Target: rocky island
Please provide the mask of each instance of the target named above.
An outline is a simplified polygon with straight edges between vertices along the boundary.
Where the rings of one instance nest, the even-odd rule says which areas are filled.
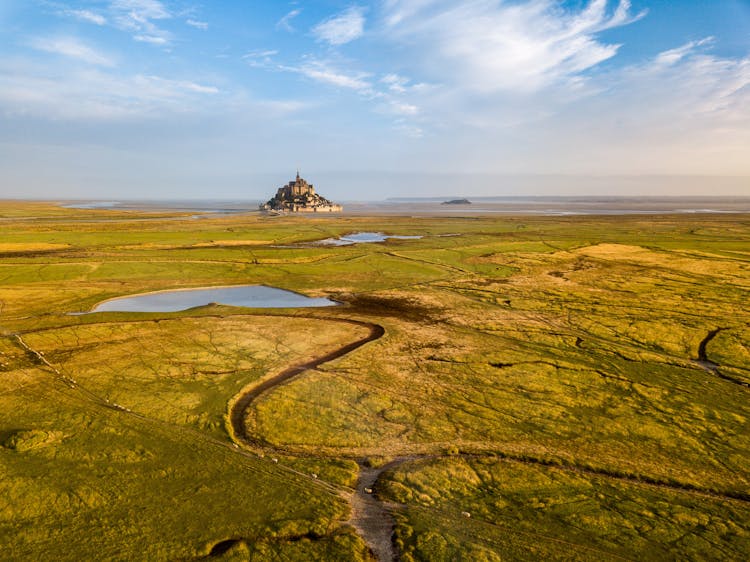
[[[314,186],[299,176],[299,171],[297,171],[296,179],[281,187],[277,191],[276,195],[268,201],[260,206],[260,209],[264,211],[281,213],[288,212],[303,213],[312,212],[341,212],[343,207],[328,200],[315,192]]]
[[[470,203],[472,202],[465,198],[461,198],[463,199],[456,199],[445,201],[441,204],[446,205],[465,205],[472,204]]]

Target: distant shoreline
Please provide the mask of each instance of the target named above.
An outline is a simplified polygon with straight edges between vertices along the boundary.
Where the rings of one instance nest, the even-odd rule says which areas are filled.
[[[489,215],[536,215],[559,216],[575,215],[686,214],[709,214],[750,213],[750,197],[720,196],[663,197],[581,196],[562,197],[558,196],[497,196],[493,197],[471,197],[472,205],[444,205],[445,197],[411,198],[406,197],[367,202],[345,201],[345,210],[341,215],[403,215],[466,216]],[[57,201],[59,205],[66,208],[96,211],[139,211],[195,213],[196,218],[240,214],[258,214],[257,200],[152,200],[103,200]]]

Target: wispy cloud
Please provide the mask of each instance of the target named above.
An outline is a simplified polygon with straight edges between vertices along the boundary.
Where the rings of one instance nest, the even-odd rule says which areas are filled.
[[[186,24],[192,27],[199,29],[204,30],[208,29],[208,23],[206,22],[200,21],[193,19],[186,19]]]
[[[288,32],[294,32],[295,28],[291,25],[291,21],[299,15],[303,11],[300,9],[293,9],[282,17],[276,24],[276,29],[282,29]]]
[[[170,32],[159,27],[154,21],[170,19],[174,16],[163,3],[157,0],[113,0],[109,6],[116,26],[123,30],[131,32],[134,40],[159,45],[165,45],[171,42],[173,37]]]
[[[408,80],[394,73],[391,73],[386,75],[381,78],[381,82],[387,85],[389,89],[393,91],[398,93],[402,93],[406,91],[406,87]]]
[[[162,118],[171,113],[192,113],[205,110],[205,99],[222,94],[218,88],[190,80],[177,80],[160,76],[140,74],[125,76],[97,69],[33,63],[25,60],[11,60],[0,63],[0,113],[8,115],[24,115],[45,118],[73,120],[121,120],[151,118]]]
[[[368,94],[372,94],[372,83],[368,80],[369,74],[360,72],[353,74],[340,71],[321,61],[311,61],[299,66],[279,66],[279,69],[300,74],[315,81],[341,88],[353,90],[359,93]]]
[[[408,103],[396,100],[390,100],[387,104],[383,106],[384,112],[396,115],[407,116],[415,116],[420,112],[419,107],[413,104]]]
[[[64,15],[101,26],[105,25],[107,21],[106,17],[98,13],[85,9],[69,9],[62,12]]]
[[[412,127],[428,137],[438,131],[451,131],[451,138],[468,144],[461,160],[455,160],[449,142],[442,158],[460,167],[484,166],[489,160],[510,170],[540,169],[544,172],[589,173],[661,173],[679,169],[695,173],[723,173],[709,158],[701,161],[700,154],[723,154],[729,170],[743,170],[742,155],[750,142],[750,59],[714,56],[709,53],[716,40],[709,37],[667,49],[638,64],[599,64],[616,56],[620,45],[602,42],[599,32],[635,22],[647,14],[633,10],[629,1],[590,0],[579,8],[562,9],[561,3],[544,0],[501,2],[494,0],[469,0],[459,3],[442,0],[385,0],[376,34],[389,43],[396,42],[403,56],[398,65],[430,80],[432,85],[414,84],[396,72],[386,73],[377,82],[384,96],[376,109],[385,114],[400,115],[397,127],[405,133]],[[517,147],[520,141],[546,155],[543,165]],[[508,157],[498,162],[498,150]],[[687,162],[680,153],[693,155]]]
[[[620,0],[614,10],[609,9],[608,0],[591,0],[584,9],[564,9],[551,0],[531,0],[509,3],[483,0],[455,3],[442,0],[388,0],[384,7],[385,32],[394,39],[403,43],[417,46],[415,56],[421,57],[425,67],[435,74],[452,78],[469,88],[484,92],[501,91],[533,92],[554,83],[574,77],[617,54],[619,44],[605,44],[596,38],[599,32],[633,22],[645,14],[632,14],[629,0]]]
[[[658,66],[664,65],[666,66],[675,64],[682,60],[687,56],[695,52],[698,47],[709,45],[714,41],[714,37],[708,37],[698,41],[692,41],[686,44],[676,48],[661,52],[655,59],[654,63]]]
[[[155,45],[165,45],[169,43],[171,39],[171,36],[163,34],[157,34],[152,33],[148,34],[136,34],[132,36],[135,41],[147,43]]]
[[[37,37],[32,39],[28,42],[29,46],[37,50],[78,60],[90,64],[110,67],[114,65],[114,61],[109,57],[97,51],[83,42],[79,39],[75,37]]]
[[[113,0],[111,3],[111,8],[125,14],[130,19],[137,22],[144,22],[150,20],[168,19],[172,17],[171,13],[161,1],[157,0]]]
[[[671,170],[679,170],[683,173],[733,174],[747,168],[747,148],[750,142],[750,56],[739,59],[722,58],[701,52],[701,41],[657,54],[648,62],[614,70],[596,79],[606,83],[606,94],[588,100],[584,120],[581,114],[569,110],[564,117],[569,128],[590,147],[591,161],[589,165],[598,167],[597,171],[614,169],[624,173],[661,173]]]
[[[259,50],[251,51],[245,54],[242,58],[248,59],[257,58],[266,58],[271,57],[278,54],[278,50],[272,49],[261,49]]]
[[[257,50],[251,51],[243,55],[242,57],[247,63],[249,65],[256,68],[270,68],[273,63],[273,57],[278,54],[278,51],[273,49],[261,49]]]
[[[359,71],[355,72],[344,70],[328,61],[316,60],[306,60],[298,66],[275,65],[274,69],[298,74],[318,83],[351,92],[370,104],[377,102],[374,106],[370,105],[373,111],[380,114],[399,117],[394,130],[405,136],[414,138],[423,137],[424,131],[412,121],[420,116],[421,110],[419,106],[408,99],[408,95],[428,88],[423,84],[412,84],[408,78],[394,74],[388,74],[376,82],[371,73]]]
[[[389,91],[395,94],[401,94],[419,92],[423,92],[430,89],[430,85],[423,83],[412,83],[412,80],[406,77],[394,73],[390,73],[383,76],[380,80],[380,82],[386,85]]]
[[[523,96],[502,95],[478,96],[462,92],[426,97],[422,114],[438,116],[451,135],[465,144],[462,152],[455,152],[449,143],[429,153],[432,159],[450,161],[459,168],[481,169],[489,164],[508,173],[523,173],[533,169],[536,173],[600,174],[659,174],[679,172],[685,174],[747,174],[747,148],[750,142],[750,57],[726,58],[705,53],[708,42],[696,42],[655,54],[639,64],[612,66],[592,76],[583,95],[572,95],[566,84],[551,86],[540,92]]]
[[[325,20],[316,25],[312,30],[313,35],[319,40],[335,46],[342,45],[357,39],[363,35],[365,19],[364,15],[365,11],[362,7],[353,6],[344,11]]]
[[[750,56],[740,59],[728,59],[705,53],[700,47],[711,44],[711,37],[660,53],[647,63],[625,67],[616,73],[616,79],[610,76],[611,87],[624,95],[630,87],[641,93],[636,100],[631,100],[622,107],[639,106],[640,121],[685,123],[695,119],[704,119],[718,128],[726,126],[731,122],[743,122],[750,127],[750,114],[747,110],[750,105]],[[682,116],[676,121],[677,114]]]

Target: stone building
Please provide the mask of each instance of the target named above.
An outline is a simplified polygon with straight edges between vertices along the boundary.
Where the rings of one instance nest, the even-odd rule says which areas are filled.
[[[297,170],[296,179],[281,187],[277,191],[276,195],[267,202],[259,207],[265,211],[288,212],[341,212],[343,209],[341,205],[335,204],[316,193],[313,185],[301,178]]]

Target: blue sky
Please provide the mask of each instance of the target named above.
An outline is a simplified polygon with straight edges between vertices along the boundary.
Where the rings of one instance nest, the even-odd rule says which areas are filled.
[[[573,176],[635,176],[652,178],[635,191],[651,194],[750,194],[750,181],[707,180],[706,176],[750,177],[750,0],[572,0],[409,0],[292,2],[155,0],[0,0],[0,178],[0,196],[75,198],[265,197],[299,168],[328,196],[368,199],[410,194],[613,194],[624,190],[604,180],[577,190]],[[674,181],[658,184],[660,175],[688,175],[681,192]],[[523,181],[523,193],[508,178],[545,176],[538,183]]]

